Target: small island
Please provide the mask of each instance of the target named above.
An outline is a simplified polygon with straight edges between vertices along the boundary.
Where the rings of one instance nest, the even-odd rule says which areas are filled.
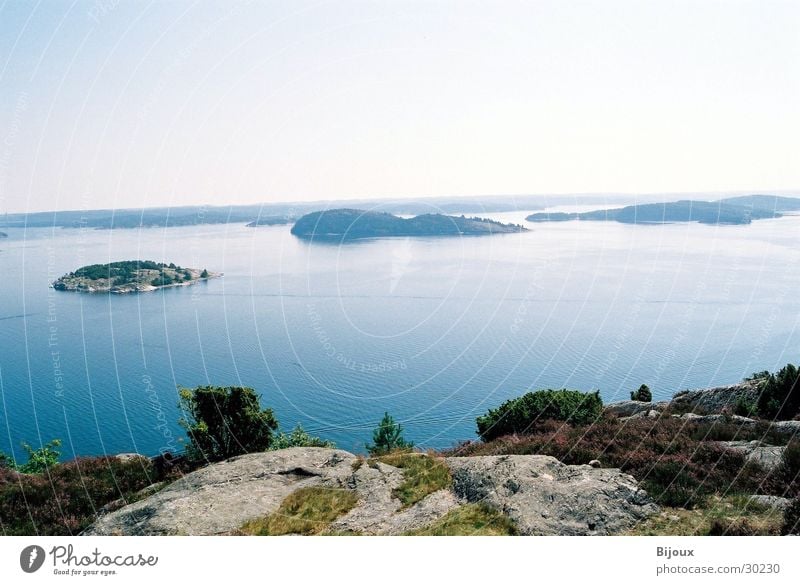
[[[55,290],[80,292],[120,294],[151,291],[167,287],[184,286],[221,276],[221,273],[212,273],[205,269],[184,268],[173,263],[168,264],[151,261],[141,261],[133,260],[91,265],[82,267],[59,278],[51,284]]]
[[[763,195],[751,195],[712,201],[683,200],[674,202],[653,203],[632,205],[620,208],[570,213],[534,213],[525,218],[531,222],[545,222],[578,220],[593,221],[613,221],[632,224],[655,224],[679,222],[693,222],[716,225],[722,224],[735,225],[749,224],[754,220],[782,217],[782,211],[800,211],[800,199]]]
[[[9,236],[6,233],[2,232],[0,232],[0,238],[6,238]]]
[[[384,237],[482,235],[523,232],[528,230],[521,225],[507,224],[484,218],[445,215],[441,214],[425,214],[410,218],[404,218],[388,213],[350,209],[335,209],[310,213],[299,218],[292,228],[290,233],[301,238],[342,241],[347,240]]]

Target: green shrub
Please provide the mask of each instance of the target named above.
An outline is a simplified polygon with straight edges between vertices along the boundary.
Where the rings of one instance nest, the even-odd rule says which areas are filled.
[[[789,420],[800,414],[800,372],[794,364],[789,364],[775,374],[771,374],[763,379],[760,396],[758,400],[757,409],[759,415],[767,419]]]
[[[800,535],[800,497],[794,499],[786,509],[784,513],[783,525],[781,531],[781,535]]]
[[[193,389],[181,388],[179,406],[184,414],[179,423],[186,429],[190,442],[186,453],[194,461],[204,460],[215,461],[246,453],[264,451],[270,448],[273,438],[272,433],[279,427],[271,409],[261,409],[259,397],[253,389],[244,387],[220,387],[206,386]]]
[[[12,458],[4,452],[0,451],[0,469],[12,469],[16,467]]]
[[[646,384],[642,384],[639,389],[630,393],[631,400],[635,401],[646,402],[652,402],[652,394],[649,388]]]
[[[530,432],[536,423],[548,419],[568,422],[579,425],[591,423],[601,416],[603,404],[598,392],[591,393],[563,389],[559,390],[545,390],[528,393],[518,398],[506,401],[496,409],[491,409],[484,415],[477,418],[478,435],[486,441],[505,435]]]
[[[54,439],[38,449],[34,449],[29,445],[23,442],[23,447],[26,451],[28,455],[28,460],[25,464],[18,466],[17,470],[21,473],[32,474],[41,473],[58,464],[61,453],[58,449],[61,445],[60,439]]]
[[[402,426],[398,423],[386,412],[379,424],[373,432],[373,443],[365,445],[368,451],[371,455],[383,455],[398,450],[407,450],[413,448],[413,443],[408,442],[404,439]]]
[[[743,396],[740,396],[734,404],[733,411],[735,415],[746,417],[751,417],[757,413],[757,403],[754,401]]]
[[[302,427],[299,422],[294,429],[289,433],[279,432],[272,442],[270,449],[275,450],[293,447],[317,447],[334,448],[337,446],[332,442],[308,434]]]

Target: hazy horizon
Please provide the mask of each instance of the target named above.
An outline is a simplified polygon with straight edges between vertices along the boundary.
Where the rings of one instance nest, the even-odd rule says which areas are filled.
[[[113,3],[80,0],[73,3],[4,3],[0,14],[0,213],[78,209],[104,209],[476,196],[492,193],[611,194],[796,193],[800,186],[800,109],[800,77],[794,65],[800,56],[800,4],[789,2],[674,2],[662,4],[621,1],[585,2],[350,2],[334,5],[310,2],[234,3],[225,2]]]

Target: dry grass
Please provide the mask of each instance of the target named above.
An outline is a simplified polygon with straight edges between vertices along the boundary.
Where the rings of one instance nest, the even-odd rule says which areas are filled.
[[[358,500],[356,493],[349,490],[318,487],[300,488],[288,496],[281,504],[278,510],[265,518],[250,521],[241,527],[240,533],[245,535],[272,536],[290,534],[312,535],[321,533],[336,519],[354,507]]]
[[[420,453],[404,452],[396,452],[377,458],[380,462],[403,469],[404,479],[402,484],[393,491],[393,495],[401,501],[404,508],[412,506],[428,495],[439,490],[447,488],[451,485],[452,479],[449,468],[440,458]]]
[[[659,514],[650,518],[630,531],[628,535],[659,536],[702,536],[709,535],[752,536],[779,535],[783,517],[782,512],[750,501],[746,496],[729,496],[724,498],[714,497],[709,500],[706,507],[690,510],[679,508],[666,508]]]
[[[517,535],[516,527],[510,518],[485,504],[469,504],[453,510],[431,525],[427,527],[407,532],[406,535],[413,536],[500,536]]]

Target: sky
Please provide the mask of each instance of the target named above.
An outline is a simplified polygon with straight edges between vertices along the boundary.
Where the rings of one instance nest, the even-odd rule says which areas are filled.
[[[445,195],[742,191],[761,192],[798,190],[800,181],[800,2],[763,0],[579,1],[455,1],[255,2],[0,0],[0,212]]]

